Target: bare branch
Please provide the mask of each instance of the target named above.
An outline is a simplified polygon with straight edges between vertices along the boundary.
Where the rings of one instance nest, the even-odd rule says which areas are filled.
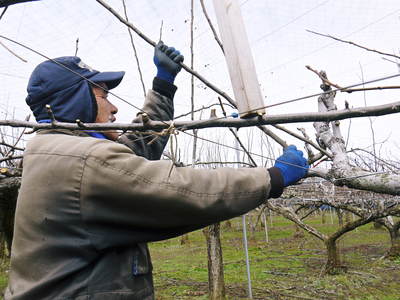
[[[75,48],[75,52],[74,56],[77,56],[79,48],[79,36],[76,40]]]
[[[0,141],[0,145],[6,146],[6,147],[20,151],[24,151],[26,149],[18,147],[15,145],[11,145],[3,141],[1,143]]]
[[[262,131],[268,136],[270,137],[276,142],[283,148],[286,148],[288,146],[287,142],[282,139],[270,130],[265,126],[258,126],[258,128]]]
[[[144,82],[143,77],[141,70],[140,63],[138,57],[136,48],[134,43],[132,34],[130,28],[127,28],[130,38],[131,45],[133,49],[134,55],[136,62],[140,79],[141,83],[142,83],[142,87],[144,95],[145,98],[146,96],[146,90]],[[129,22],[125,1],[126,0],[122,0],[124,11],[126,21]],[[160,35],[161,37],[161,34]]]
[[[206,109],[208,109],[215,106],[220,106],[220,104],[218,103],[214,103],[207,106],[203,106],[200,108],[193,111],[193,112],[197,112],[202,111]],[[182,114],[178,116],[174,117],[174,120],[190,115],[191,115],[192,112],[190,110],[189,112]],[[236,108],[231,105],[232,104],[227,103],[223,103],[222,105],[226,105],[232,108]]]
[[[13,160],[21,159],[23,158],[22,154],[21,156],[10,156],[2,158],[0,158],[0,162],[8,161]]]
[[[215,127],[232,127],[237,128],[264,125],[304,122],[326,122],[351,118],[374,116],[378,116],[396,113],[400,111],[400,102],[393,102],[393,103],[377,106],[363,107],[344,110],[333,111],[318,113],[304,113],[273,115],[265,115],[261,117],[256,117],[245,119],[221,118],[206,120],[184,121],[173,121],[174,128],[182,130],[197,129]],[[142,123],[131,123],[127,124],[121,123],[85,123],[85,130],[120,130],[125,131],[134,130],[138,131],[167,129],[172,125],[172,121],[153,121],[151,119],[145,127]],[[46,123],[38,123],[25,121],[11,120],[0,120],[0,125],[4,126],[33,128],[35,131],[41,129],[58,129],[81,130],[83,129],[77,125],[72,123],[57,122],[54,125]]]
[[[317,71],[318,70],[313,69],[311,66],[307,65],[306,64],[306,68],[311,71],[315,73],[323,82],[325,84],[330,86],[334,86],[336,88],[340,90],[345,90],[344,88],[338,85],[331,82]]]
[[[0,16],[0,20],[1,20],[8,8],[8,6],[6,6],[2,12]]]
[[[322,148],[312,141],[293,132],[280,125],[272,125],[276,128],[283,131],[292,136],[312,146],[319,151],[326,155],[327,157],[332,158],[332,155],[324,149]]]
[[[347,43],[351,45],[355,46],[368,51],[377,53],[383,55],[390,56],[395,58],[400,59],[400,56],[383,52],[373,49],[368,48],[364,46],[357,44],[351,41],[343,40],[333,36],[316,32],[311,30],[305,30],[308,32],[321,36],[333,39],[340,42]]]
[[[324,234],[318,231],[314,228],[304,223],[295,213],[292,208],[288,207],[283,207],[278,205],[274,205],[271,201],[267,201],[266,204],[268,208],[282,215],[286,218],[290,220],[302,228],[322,241],[324,241],[329,237]]]
[[[204,4],[204,0],[200,0],[201,5],[202,9],[203,12],[209,25],[211,30],[212,30],[214,37],[216,41],[220,47],[222,52],[224,53],[224,50],[223,45],[219,38],[214,26],[213,25],[209,17]]]
[[[0,45],[2,46],[13,55],[22,61],[26,63],[27,63],[27,60],[26,60],[14,52],[9,48],[2,42],[0,40]]]
[[[251,162],[253,167],[256,167],[257,165],[255,161],[252,157],[248,150],[247,149],[243,144],[240,139],[237,133],[234,129],[230,128],[229,129],[236,139],[240,146],[246,154]],[[221,97],[218,97],[219,103],[221,107],[224,117],[228,116],[227,115],[222,102],[220,98]]]
[[[145,35],[132,24],[128,22],[111,7],[102,0],[95,0],[99,3],[116,17],[118,18],[120,22],[121,22],[130,28],[148,43],[154,47],[157,44]],[[218,88],[202,76],[195,71],[190,68],[186,65],[182,63],[181,64],[182,68],[199,79],[200,80],[207,86],[213,90],[227,100],[231,104],[236,106],[236,101],[224,92]]]

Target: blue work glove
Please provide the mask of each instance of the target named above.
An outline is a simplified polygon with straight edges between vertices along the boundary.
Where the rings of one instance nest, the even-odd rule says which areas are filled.
[[[294,183],[304,177],[307,173],[309,166],[306,159],[303,156],[303,152],[297,149],[295,145],[290,145],[284,149],[283,154],[279,157],[276,160],[274,167],[278,167],[281,172],[283,179],[285,187]]]
[[[169,47],[161,41],[155,46],[154,58],[153,59],[154,63],[157,68],[157,77],[166,81],[173,84],[174,80],[176,76],[180,71],[182,67],[180,64],[184,60],[184,56],[180,54],[180,52],[173,47]]]

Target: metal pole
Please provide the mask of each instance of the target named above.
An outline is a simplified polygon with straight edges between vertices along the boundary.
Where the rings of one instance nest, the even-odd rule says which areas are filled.
[[[247,232],[246,227],[246,215],[243,215],[242,218],[243,238],[244,249],[245,253],[246,263],[247,279],[248,283],[248,298],[253,299],[252,292],[251,278],[250,271],[250,266],[248,248]],[[238,142],[235,138],[235,144],[237,161],[239,162],[240,160],[240,155]],[[237,134],[237,129],[236,132]]]
[[[246,227],[246,215],[244,215],[242,216],[243,236],[243,240],[245,253],[246,261],[247,278],[248,282],[248,298],[252,299],[253,298],[252,293],[251,276],[250,273],[250,266],[248,250],[247,232]]]
[[[267,221],[265,213],[265,209],[262,214],[262,216],[265,228],[266,242],[267,243],[269,242],[268,233],[268,228]]]

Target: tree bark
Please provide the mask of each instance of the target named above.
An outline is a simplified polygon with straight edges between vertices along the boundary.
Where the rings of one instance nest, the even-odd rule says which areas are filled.
[[[333,275],[341,273],[347,269],[342,265],[340,258],[339,250],[336,244],[337,239],[329,238],[325,241],[324,242],[327,249],[327,261],[325,267],[324,273],[326,274]]]
[[[304,238],[305,236],[304,232],[296,223],[295,225],[295,232],[293,236],[293,238]]]
[[[326,224],[326,211],[327,210],[323,209],[321,211],[321,220],[322,224]]]
[[[344,223],[343,220],[343,213],[341,209],[336,208],[336,210],[335,208],[338,218],[338,222],[340,227],[342,227]]]
[[[388,252],[385,256],[387,258],[392,259],[396,259],[400,257],[400,232],[398,228],[395,227],[389,230],[390,234],[391,242],[391,246]]]
[[[4,251],[6,247],[8,251],[8,257],[11,253],[11,247],[13,236],[14,219],[15,213],[16,202],[20,185],[20,178],[5,178],[0,180],[0,235],[1,259],[6,258],[6,256]]]
[[[209,299],[216,300],[225,299],[225,288],[223,267],[223,263],[222,250],[220,238],[220,223],[218,223],[208,227],[203,230],[207,242],[208,264],[209,288]]]

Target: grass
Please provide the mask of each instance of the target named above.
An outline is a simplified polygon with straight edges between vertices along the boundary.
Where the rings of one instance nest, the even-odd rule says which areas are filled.
[[[249,252],[251,263],[251,275],[254,299],[350,299],[354,300],[375,299],[400,300],[400,260],[390,261],[381,259],[390,245],[388,231],[374,229],[371,223],[347,234],[340,239],[341,258],[348,269],[348,273],[332,276],[323,276],[322,271],[325,260],[325,249],[323,243],[306,233],[302,238],[294,238],[295,227],[291,222],[281,217],[274,217],[272,225],[269,229],[269,243],[265,243],[265,232],[260,227],[249,239]],[[200,230],[189,235],[189,244],[180,245],[180,238],[150,244],[154,268],[154,276],[157,299],[207,299],[207,252],[204,236]],[[229,229],[222,226],[221,235],[223,250],[225,281],[228,299],[246,299],[247,287],[246,267],[242,241],[241,218],[233,221],[233,228]],[[332,233],[337,225],[336,218],[332,226],[330,217],[326,218],[327,224],[321,224],[321,218],[313,216],[307,223],[326,233]]]
[[[274,216],[272,224],[268,221],[269,241],[266,244],[264,228],[258,227],[255,233],[248,233],[253,299],[339,299],[362,300],[400,300],[400,258],[393,261],[381,259],[390,245],[389,235],[386,230],[373,228],[372,224],[365,225],[343,236],[339,242],[342,260],[348,268],[348,273],[332,276],[323,276],[322,271],[325,260],[325,251],[323,243],[306,233],[301,237],[294,237],[295,229],[293,223],[281,217]],[[182,245],[179,238],[150,244],[154,268],[154,278],[157,300],[180,299],[190,299],[199,300],[208,299],[207,250],[204,235],[200,230],[189,234],[189,243]],[[227,299],[246,299],[247,291],[247,282],[245,258],[242,239],[241,218],[232,220],[232,228],[221,225],[221,236],[223,249],[224,273],[227,295]],[[313,216],[307,222],[325,233],[333,232],[337,225],[337,219],[332,225],[330,216],[326,215],[327,224],[321,224],[321,216]],[[0,271],[0,290],[7,285],[7,266],[1,266]]]

